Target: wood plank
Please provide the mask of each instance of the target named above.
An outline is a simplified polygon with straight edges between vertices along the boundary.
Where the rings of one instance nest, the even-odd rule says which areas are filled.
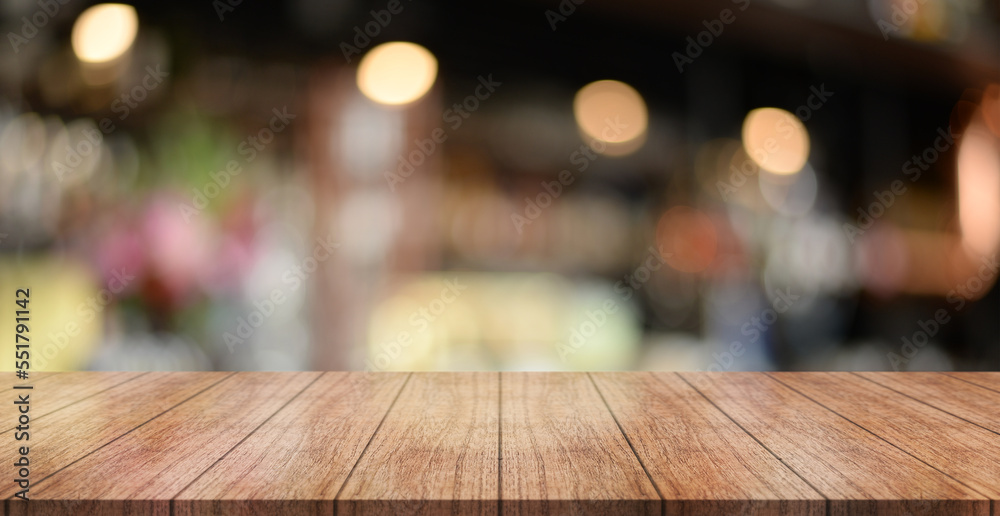
[[[772,373],[778,380],[903,450],[938,470],[993,500],[1000,500],[1000,436],[992,432],[905,396],[885,387],[868,382],[850,373],[812,373],[804,374]]]
[[[704,514],[822,514],[826,495],[831,515],[989,515],[989,498],[1000,499],[1000,436],[996,431],[1000,393],[941,373],[682,373],[505,373],[417,374],[335,373],[239,373],[222,381],[227,373],[65,373],[32,379],[45,402],[32,407],[32,501],[6,500],[11,514],[178,514],[369,514]],[[0,448],[0,462],[14,462],[13,447]]]
[[[59,471],[33,488],[31,501],[8,500],[8,511],[13,515],[74,514],[84,515],[169,514],[170,499],[318,377],[320,373],[273,373],[245,372],[232,375],[169,411]],[[82,500],[68,511],[60,505],[60,500]],[[96,424],[106,421],[97,414],[92,414]]]
[[[26,383],[33,386],[33,389],[19,389],[18,394],[30,393],[32,419],[38,419],[103,391],[140,377],[146,373],[138,372],[65,372],[61,373],[49,373],[42,376],[42,373],[32,373],[33,380]],[[4,409],[0,412],[3,418],[0,428],[0,432],[11,432],[16,425],[17,415],[17,407],[11,403],[3,403]],[[13,387],[8,396],[13,400]],[[37,374],[42,378],[34,378]]]
[[[337,498],[336,507],[338,515],[418,514],[423,515],[466,514],[491,515],[497,514],[499,445],[498,416],[498,373],[413,373],[351,473]]]
[[[886,372],[859,372],[858,375],[944,411],[1000,434],[1000,392],[995,392],[950,376],[934,372],[916,372],[908,373]]]
[[[25,383],[32,384],[37,382],[44,378],[60,374],[59,372],[43,371],[29,371],[29,376],[28,380],[17,379],[15,371],[0,371],[0,390],[10,390],[14,384],[23,384]]]
[[[682,514],[691,516],[725,514],[751,514],[759,516],[825,516],[825,499],[701,395],[674,373],[591,373],[592,377],[626,436],[665,501],[665,514]]]
[[[830,515],[865,515],[892,516],[945,514],[957,516],[988,516],[991,504],[988,499],[812,401],[763,373],[680,373],[710,400],[828,499]]]
[[[949,372],[948,375],[970,383],[978,385],[1000,393],[1000,372]]]
[[[620,514],[661,514],[661,500],[589,377],[584,373],[502,373],[501,378],[501,493],[503,514],[522,515],[572,514],[579,515]]]
[[[34,418],[30,425],[32,430],[30,443],[31,477],[36,484],[55,472],[144,423],[222,379],[230,373],[150,373],[138,381],[120,384],[60,410]],[[14,446],[0,448],[0,464],[13,463],[19,455]],[[13,496],[18,489],[14,483],[0,483],[0,496],[7,498]],[[103,383],[101,379],[90,372],[89,378],[98,384]],[[14,441],[9,431],[4,437]]]
[[[275,514],[290,515],[333,514],[333,500],[399,392],[408,375],[404,373],[363,373],[327,372],[177,496],[173,503],[175,516],[227,514]]]

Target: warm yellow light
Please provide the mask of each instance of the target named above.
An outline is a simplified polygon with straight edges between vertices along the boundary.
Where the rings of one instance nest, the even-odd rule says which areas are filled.
[[[357,76],[358,87],[365,96],[378,103],[390,105],[400,105],[410,103],[419,99],[429,91],[435,80],[437,72],[437,60],[428,50],[421,46],[407,42],[390,42],[375,47],[364,56],[359,65]]]
[[[91,63],[102,63],[114,60],[124,54],[131,46],[136,36],[138,28],[138,20],[135,9],[131,6],[122,4],[99,4],[85,10],[77,19],[73,27],[71,39],[74,52],[81,61]]]
[[[747,114],[742,127],[743,146],[750,158],[762,168],[776,174],[794,174],[803,168],[809,156],[810,144],[808,133],[799,119],[787,111],[776,108],[757,108]]]
[[[624,154],[636,150],[642,143],[641,138],[645,136],[648,124],[648,114],[646,105],[640,94],[632,87],[622,82],[610,80],[601,80],[589,84],[580,89],[574,100],[574,114],[578,125],[585,136],[612,145],[606,153],[614,155]],[[621,145],[638,140],[639,145]]]
[[[1000,149],[993,135],[977,124],[964,133],[958,152],[957,163],[958,179],[957,183],[959,222],[964,245],[970,250],[981,255],[990,255],[1000,247]]]

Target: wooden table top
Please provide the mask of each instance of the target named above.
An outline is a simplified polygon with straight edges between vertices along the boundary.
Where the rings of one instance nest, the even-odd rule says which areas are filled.
[[[402,373],[118,372],[114,373],[31,373],[31,391],[7,388],[5,445],[0,445],[0,478],[11,479],[22,441],[15,441],[16,394],[30,392],[30,501],[14,498],[19,488],[10,480],[2,481],[5,514],[158,515],[466,514],[833,515],[1000,515],[1000,373]],[[22,383],[6,372],[7,387]]]

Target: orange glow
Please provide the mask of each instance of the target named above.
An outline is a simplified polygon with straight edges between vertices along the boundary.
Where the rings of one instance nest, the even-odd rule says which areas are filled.
[[[958,151],[957,181],[959,221],[963,244],[969,250],[982,255],[990,254],[996,251],[1000,242],[1000,150],[993,135],[978,128],[979,124],[974,124],[964,135]]]
[[[864,235],[859,252],[862,280],[868,290],[883,296],[890,296],[898,292],[915,295],[928,295],[975,300],[989,292],[997,280],[997,273],[989,266],[989,257],[979,258],[970,256],[960,237],[955,234],[937,231],[902,230],[888,224],[880,224]]]
[[[717,254],[718,244],[717,230],[709,217],[696,209],[685,206],[677,206],[664,213],[657,224],[656,239],[662,256],[671,267],[680,272],[693,273],[705,271],[713,262]]]
[[[105,63],[116,59],[121,56],[131,47],[138,30],[138,20],[136,12],[132,6],[121,4],[98,4],[87,9],[77,19],[72,30],[71,41],[74,52],[81,61],[89,63]]]
[[[587,137],[609,144],[607,149],[601,152],[612,155],[623,155],[638,149],[644,142],[648,121],[647,107],[641,95],[632,87],[622,82],[610,80],[602,80],[585,85],[574,97],[574,115],[582,133]]]
[[[751,159],[764,169],[776,174],[793,174],[802,169],[808,159],[810,148],[809,135],[802,123],[796,116],[784,110],[776,108],[757,108],[747,114],[742,127],[742,134],[744,149]]]
[[[982,116],[986,125],[995,136],[1000,137],[1000,84],[993,83],[987,86],[984,92],[981,105]]]
[[[390,42],[375,47],[362,58],[357,74],[357,84],[362,93],[371,100],[386,105],[401,105],[413,102],[424,96],[430,89],[435,81],[438,67],[436,58],[425,48],[417,44],[406,42]]]

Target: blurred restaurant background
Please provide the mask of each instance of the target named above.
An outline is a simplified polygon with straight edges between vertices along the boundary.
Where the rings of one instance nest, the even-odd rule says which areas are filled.
[[[1000,3],[986,0],[684,0],[515,0],[499,3],[413,0],[295,0],[261,3],[224,0],[98,4],[80,0],[3,0],[0,8],[0,280],[0,330],[14,334],[14,289],[31,288],[32,370],[969,370],[1000,369],[1000,299],[996,253],[1000,247]],[[13,370],[13,354],[2,353],[0,367]]]

